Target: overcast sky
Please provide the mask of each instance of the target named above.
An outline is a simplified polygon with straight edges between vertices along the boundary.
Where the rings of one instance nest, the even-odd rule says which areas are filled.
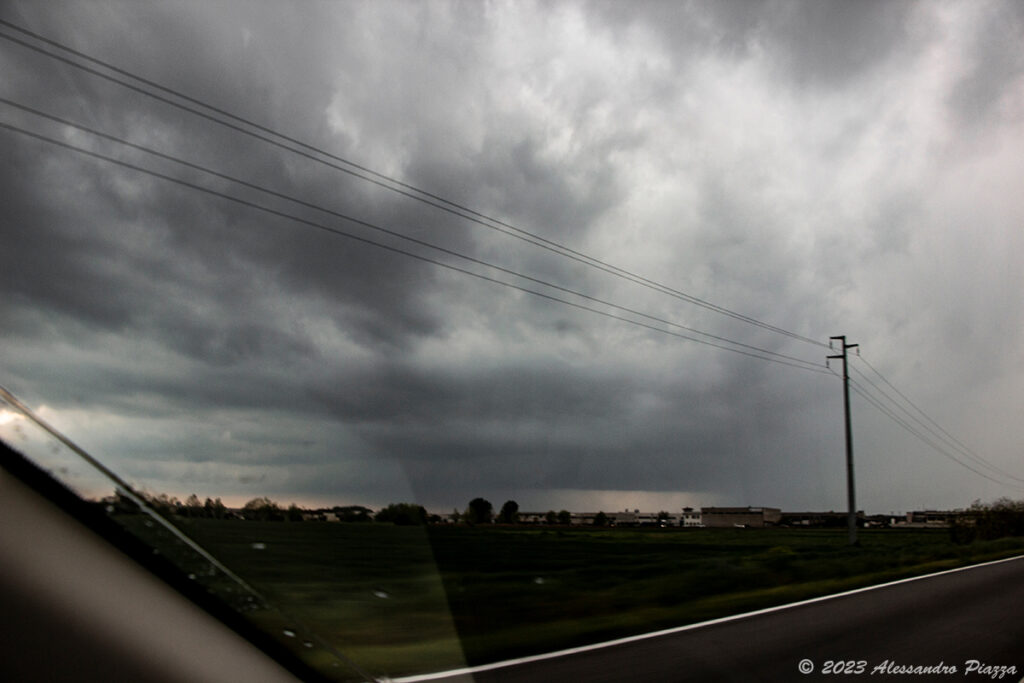
[[[666,509],[715,504],[842,510],[846,506],[842,382],[823,370],[829,336],[844,334],[863,351],[850,370],[866,394],[901,393],[971,451],[937,451],[853,393],[858,506],[870,512],[956,507],[1001,496],[1024,497],[1024,477],[1022,250],[1024,238],[1024,4],[1013,2],[150,2],[5,2],[0,18],[212,106],[665,286],[791,333],[787,335],[703,308],[485,227],[78,69],[7,39],[0,40],[0,97],[303,201],[305,206],[202,173],[0,102],[0,121],[303,219],[300,223],[5,129],[1,130],[0,383],[126,479],[149,490],[242,502],[258,494],[306,504],[417,502],[443,512],[479,496],[533,510]],[[648,326],[636,325],[314,228],[312,222]],[[340,213],[448,250],[441,252],[339,218]],[[679,326],[745,344],[732,352],[664,332],[730,345]],[[60,49],[1,25],[1,33],[68,58]],[[3,417],[0,430],[17,445],[19,421]],[[897,413],[935,443],[941,439]]]

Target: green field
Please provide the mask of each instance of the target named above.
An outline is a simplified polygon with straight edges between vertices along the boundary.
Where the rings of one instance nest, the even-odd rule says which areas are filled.
[[[743,529],[588,529],[545,527],[403,527],[380,524],[253,522],[180,519],[183,528],[282,610],[374,675],[394,675],[444,669],[567,647],[699,621],[880,582],[1024,552],[1024,537],[955,546],[943,530],[873,530],[860,532],[861,547],[847,548],[845,530]],[[322,654],[309,653],[316,665],[329,666]]]

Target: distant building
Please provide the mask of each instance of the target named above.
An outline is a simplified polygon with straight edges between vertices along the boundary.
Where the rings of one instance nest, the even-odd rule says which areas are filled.
[[[949,527],[952,520],[962,513],[955,511],[921,510],[919,511],[910,511],[906,513],[906,520],[901,526],[921,528],[942,528]]]
[[[518,524],[544,524],[546,519],[546,512],[518,512]]]
[[[702,514],[700,510],[696,510],[691,507],[684,507],[682,513],[680,526],[684,527],[695,528],[703,527]]]
[[[358,505],[351,505],[349,506],[336,506],[332,508],[322,508],[310,510],[303,510],[302,515],[303,521],[348,522],[367,522],[372,520],[373,514],[373,509]]]
[[[616,526],[635,526],[639,524],[639,510],[631,511],[627,511],[607,513],[608,518],[610,523]]]
[[[864,521],[864,526],[868,528],[887,528],[896,526],[896,519],[890,515],[880,514],[875,514],[873,515],[866,515],[863,517]]]
[[[589,526],[593,525],[594,519],[598,513],[594,512],[585,512],[583,513],[571,513],[571,525],[578,526]]]
[[[845,510],[840,512],[832,511],[826,512],[783,512],[780,524],[793,527],[844,528],[848,525],[848,514]],[[856,526],[862,527],[866,525],[864,511],[857,511],[856,516]]]
[[[717,528],[749,527],[758,528],[778,525],[781,521],[782,515],[780,509],[767,507],[703,507],[701,511],[702,522],[706,527]]]
[[[683,526],[682,516],[678,514],[655,512],[642,512],[638,509],[615,512],[604,512],[605,526],[629,527],[646,526]],[[599,512],[570,512],[570,525],[575,526],[593,526]],[[548,524],[547,512],[520,512],[518,516],[518,524]],[[699,520],[699,512],[696,514]]]
[[[657,512],[642,512],[636,510],[630,511],[604,513],[607,526],[678,526],[680,522],[679,516],[670,514],[664,516]],[[598,512],[584,512],[582,513],[572,513],[571,520],[572,525],[585,526],[593,525]]]

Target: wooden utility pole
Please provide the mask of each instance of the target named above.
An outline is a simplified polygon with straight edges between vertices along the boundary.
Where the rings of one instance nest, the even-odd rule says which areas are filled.
[[[847,344],[845,335],[830,337],[830,348],[832,341],[839,340],[842,354],[826,357],[830,359],[841,359],[843,364],[843,377],[845,425],[846,457],[848,505],[848,523],[849,545],[853,546],[858,544],[856,532],[856,511],[851,420],[849,392],[849,378],[847,364],[847,350],[860,346],[856,344]]]

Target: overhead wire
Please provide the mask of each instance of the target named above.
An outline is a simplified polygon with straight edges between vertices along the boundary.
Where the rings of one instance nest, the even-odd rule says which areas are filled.
[[[875,375],[931,425],[936,429],[930,429],[923,423],[915,418],[918,423],[940,438],[957,451],[1002,475],[1024,483],[1024,478],[1015,476],[993,464],[963,443],[928,415],[890,381],[862,355],[858,355],[857,359],[865,364]],[[898,405],[894,400],[894,404]]]
[[[35,115],[171,162],[307,207],[388,235],[535,283],[628,313],[708,338],[819,369],[819,365],[813,362],[730,339],[617,304],[559,285],[511,270],[475,257],[413,237],[271,189],[214,170],[180,158],[91,128],[0,96],[0,102]]]
[[[823,347],[827,344],[744,315],[666,286],[480,212],[320,148],[90,55],[1,18],[0,24],[70,54],[155,89],[302,148],[297,149],[151,92],[1,32],[0,37],[137,92],[275,146],[359,178],[491,229],[519,238],[563,256],[730,317],[803,341]],[[375,226],[356,221],[365,226],[534,282],[664,324],[720,341],[820,369],[811,362],[721,337],[595,298],[585,294],[511,271],[507,269]],[[1010,478],[1023,481],[989,463],[962,444],[924,413],[864,359],[862,359],[885,383],[943,434],[945,438],[911,416],[918,424],[962,454]],[[209,169],[199,168],[205,172],[350,220],[355,219],[218,173]],[[302,150],[306,150],[343,164],[349,168],[327,162]],[[153,154],[161,154],[108,136],[108,138]],[[180,159],[172,159],[181,164],[197,167]],[[95,135],[106,136],[96,131],[87,130]],[[65,125],[81,126],[63,120]],[[906,412],[896,401],[894,405]],[[874,385],[881,395],[887,395]]]
[[[672,331],[502,280],[348,232],[234,196],[63,141],[1,121],[0,127],[60,147],[210,195],[214,196],[335,235],[389,251],[542,298],[686,340],[751,357],[778,363],[803,370],[822,373],[827,371],[810,362],[695,330],[686,329],[733,345],[755,350],[748,351]],[[325,212],[347,221],[459,257],[554,289],[573,294],[610,307],[676,327],[685,327],[665,320],[528,276],[392,231],[362,220],[297,200],[293,200]],[[229,176],[210,170],[211,174],[225,179],[236,180]],[[259,186],[243,181],[237,181],[251,188],[262,190]],[[286,195],[270,191],[277,196],[292,200]],[[193,168],[202,169],[199,165],[183,162]],[[171,160],[169,154],[157,153],[166,159]],[[135,149],[145,149],[132,143]]]
[[[951,453],[898,415],[877,398],[873,396],[869,390],[854,379],[849,378],[850,388],[876,409],[906,431],[940,454],[976,474],[990,481],[1000,485],[1018,490],[1024,491],[1024,488],[1003,480],[997,479],[965,462],[955,455]],[[829,371],[841,379],[840,375],[833,370]]]
[[[225,117],[289,142],[285,144],[149,91],[7,34],[0,33],[0,37],[94,75],[236,131],[389,190],[447,212],[474,223],[524,241],[562,256],[645,287],[749,324],[811,344],[827,348],[825,343],[762,321],[654,281],[561,244],[471,209],[463,205],[384,174],[212,105],[53,40],[0,18],[0,24],[87,61]],[[341,166],[309,153],[309,151],[345,165]],[[296,149],[288,145],[295,145],[303,149]]]
[[[1,32],[0,37],[113,83],[297,155],[469,221],[642,286],[732,318],[804,342],[827,348],[828,344],[725,308],[616,266],[387,175],[99,59],[1,18],[1,25],[142,84],[231,120],[224,120]],[[708,338],[698,339],[547,294],[388,245],[201,186],[4,123],[0,126],[105,161],[337,235],[566,305],[712,347],[815,372],[828,372],[815,363],[722,337],[632,309],[426,242],[219,172],[0,98],[3,102],[97,136],[164,159],[333,216],[379,232],[632,315]],[[1013,480],[1024,481],[986,461],[946,431],[901,392],[864,358],[860,358],[885,384],[933,426],[925,425],[861,372],[853,368],[877,392],[929,434],[960,455]],[[982,477],[999,484],[1008,485],[966,464],[891,410],[863,386],[851,379],[852,389],[890,419],[934,449]],[[279,139],[274,139],[237,125],[232,120]]]
[[[851,379],[851,388],[862,397],[908,432],[942,455],[972,472],[994,483],[1020,491],[1024,491],[1024,487],[1019,486],[1003,480],[997,479],[965,462],[907,423],[869,394],[863,386]]]
[[[863,380],[869,384],[883,397],[914,422],[948,447],[973,461],[977,464],[987,468],[1001,475],[1015,480],[1024,484],[1024,479],[1013,475],[999,468],[980,456],[961,446],[954,440],[950,439],[923,422],[898,403],[866,375],[862,373],[854,367],[853,369]]]

